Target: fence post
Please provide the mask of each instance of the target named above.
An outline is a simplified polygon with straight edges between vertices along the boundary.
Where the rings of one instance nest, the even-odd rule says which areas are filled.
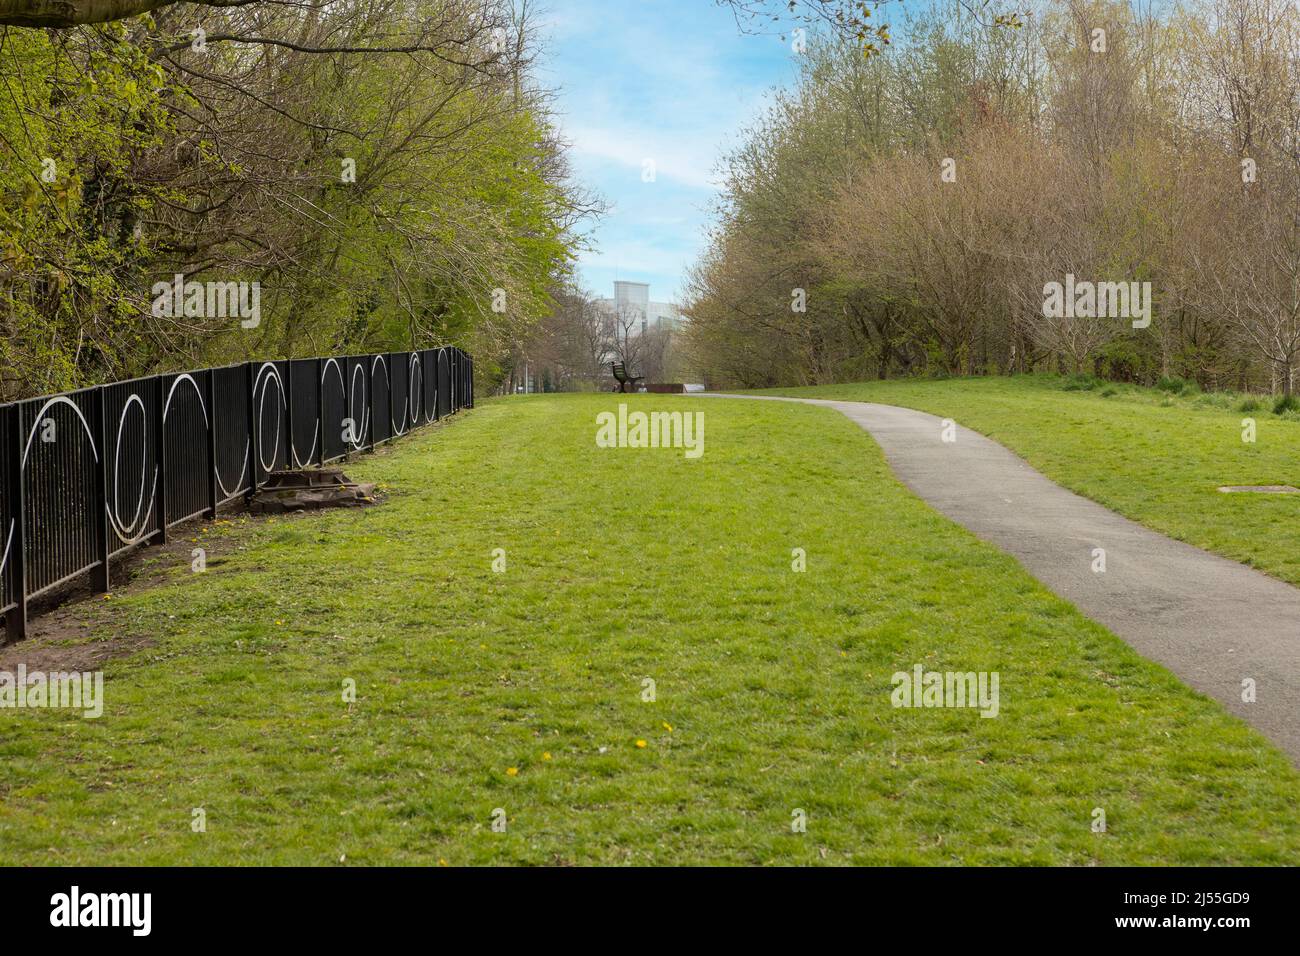
[[[256,399],[256,387],[257,377],[255,369],[256,363],[252,361],[245,363],[246,371],[248,402],[248,449],[249,487],[246,493],[246,500],[251,499],[257,492],[257,468],[260,461],[260,446],[258,433],[259,421],[259,412]]]
[[[316,361],[317,432],[319,445],[318,464],[323,467],[325,463],[325,425],[323,380],[324,374],[324,360],[318,357]]]
[[[396,438],[396,432],[394,418],[394,399],[392,353],[385,353],[386,377],[388,397],[388,418],[390,435],[388,440],[390,443]]]
[[[92,585],[99,593],[107,593],[110,589],[110,556],[111,548],[109,528],[107,493],[108,488],[107,475],[108,459],[106,405],[106,389],[101,387],[94,390],[94,426],[96,433],[95,443],[98,450],[98,464],[95,470],[95,501],[98,508],[98,515],[95,524],[100,565],[92,577]]]
[[[290,470],[295,469],[298,461],[294,439],[293,360],[288,358],[285,362],[284,389],[284,400],[287,423],[287,438],[288,456],[286,464]]]
[[[217,370],[213,368],[208,370],[206,388],[208,455],[208,480],[209,490],[208,499],[210,518],[215,519],[217,515],[219,493],[217,475],[217,463],[216,416],[217,412],[215,383]]]
[[[158,480],[157,497],[159,516],[159,529],[155,535],[159,544],[166,544],[168,527],[167,514],[167,473],[166,450],[167,450],[165,408],[166,397],[165,378],[161,375],[155,377],[157,410],[155,421],[157,432],[157,470]]]
[[[340,367],[342,378],[343,400],[343,410],[341,418],[343,423],[344,434],[348,431],[346,423],[351,415],[352,407],[351,391],[350,386],[351,376],[348,367],[348,360],[346,356],[341,359]],[[347,462],[350,458],[351,446],[345,437],[343,444],[343,461]],[[355,437],[356,422],[353,422],[352,429],[353,437]]]
[[[375,379],[374,375],[375,355],[368,356],[366,379],[368,383],[368,392],[367,401],[369,408],[369,438],[368,449],[373,452],[375,445],[376,418],[375,397]]]
[[[6,613],[6,628],[9,640],[19,640],[25,637],[27,632],[25,501],[22,461],[24,450],[21,403],[14,403],[10,410],[12,441],[6,477],[10,490],[11,511],[13,524],[13,537],[10,543],[9,560],[12,566],[12,580],[14,584],[15,609]]]

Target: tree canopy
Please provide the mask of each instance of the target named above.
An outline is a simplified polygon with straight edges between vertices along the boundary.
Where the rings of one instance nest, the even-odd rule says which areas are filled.
[[[1196,0],[1151,9],[1116,0],[1042,0],[1014,30],[951,0],[908,17],[901,40],[880,55],[864,58],[855,42],[830,35],[808,46],[795,87],[782,93],[726,160],[716,233],[694,273],[689,299],[691,353],[715,383],[755,386],[908,374],[976,374],[1051,369],[1153,383],[1161,378],[1191,378],[1204,387],[1292,390],[1300,350],[1300,12],[1292,0]],[[1077,280],[1081,288],[1150,295],[1150,321],[1108,309],[1052,314],[1044,290]]]
[[[488,0],[311,0],[294,4],[170,5],[127,19],[57,31],[0,26],[0,294],[0,399],[178,367],[249,358],[458,344],[475,353],[485,375],[514,338],[551,310],[550,292],[568,276],[576,247],[574,225],[595,206],[572,182],[550,110],[551,95],[532,76],[537,47],[530,6]],[[259,283],[263,318],[254,328],[222,316],[156,314],[150,290],[177,274],[201,281]]]

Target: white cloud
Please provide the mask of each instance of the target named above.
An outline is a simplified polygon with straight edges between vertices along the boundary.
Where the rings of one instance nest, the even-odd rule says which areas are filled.
[[[716,162],[716,145],[711,136],[688,139],[677,133],[660,129],[608,125],[601,127],[566,127],[565,133],[579,159],[584,156],[611,161],[628,168],[636,185],[651,185],[640,182],[644,160],[654,160],[656,178],[666,178],[697,189],[713,190],[718,184],[712,170]]]
[[[702,0],[551,0],[546,26],[548,57],[542,68],[541,81],[559,87],[559,126],[571,145],[574,173],[609,201],[614,211],[589,230],[595,249],[580,256],[580,270],[593,285],[606,283],[615,268],[622,274],[637,273],[659,285],[676,285],[702,248],[705,211],[719,187],[718,161],[742,125],[753,119],[763,104],[766,91],[789,76],[792,64],[785,46],[739,33],[730,13]],[[654,159],[656,182],[642,182],[643,161]]]

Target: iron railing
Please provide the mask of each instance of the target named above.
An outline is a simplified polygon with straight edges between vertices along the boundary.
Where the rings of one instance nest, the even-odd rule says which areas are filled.
[[[393,439],[474,403],[473,360],[460,349],[448,347],[412,352],[247,363],[120,382],[0,406],[0,610],[12,640],[26,635],[29,602],[87,574],[96,590],[108,591],[110,561],[136,545],[166,541],[168,528],[192,519],[216,514],[223,505],[255,493],[272,471],[326,464]]]

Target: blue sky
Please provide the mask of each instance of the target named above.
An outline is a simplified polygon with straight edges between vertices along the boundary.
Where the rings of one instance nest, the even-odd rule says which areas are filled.
[[[760,112],[769,90],[794,78],[793,52],[776,36],[742,35],[731,13],[709,0],[548,0],[542,20],[546,55],[539,71],[542,82],[559,90],[560,126],[571,145],[575,176],[601,194],[613,209],[589,230],[593,249],[582,256],[578,273],[585,288],[610,296],[614,278],[650,282],[653,300],[677,300],[686,271],[703,248],[718,157],[737,141],[741,128]],[[655,182],[642,182],[643,160],[655,161]]]

